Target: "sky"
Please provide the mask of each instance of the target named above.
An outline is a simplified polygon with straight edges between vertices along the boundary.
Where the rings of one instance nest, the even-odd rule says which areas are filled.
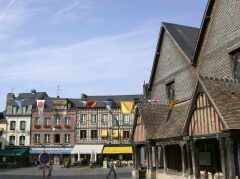
[[[79,98],[83,92],[89,96],[114,95],[123,95],[142,94],[144,81],[148,84],[161,25],[162,22],[166,22],[200,28],[205,9],[207,4],[207,0],[121,0],[117,1],[111,0],[0,0],[0,96],[0,112],[5,109],[7,92],[12,92],[17,96],[21,93],[27,93],[34,89],[38,92],[46,92],[50,97],[73,98]]]

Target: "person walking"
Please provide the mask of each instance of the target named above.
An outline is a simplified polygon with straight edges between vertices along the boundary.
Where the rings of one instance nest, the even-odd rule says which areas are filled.
[[[49,171],[47,179],[50,179],[51,177],[51,175],[53,168],[51,161],[49,164],[48,171]]]
[[[114,163],[112,158],[109,164],[110,166],[110,170],[107,177],[105,178],[107,179],[108,179],[108,178],[111,174],[112,171],[114,174],[114,179],[116,179],[116,173],[114,169]]]

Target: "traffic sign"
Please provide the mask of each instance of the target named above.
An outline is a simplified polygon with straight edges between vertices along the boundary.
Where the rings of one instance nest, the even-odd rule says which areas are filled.
[[[48,153],[44,152],[40,154],[40,160],[39,158],[40,162],[40,163],[45,164],[47,164],[49,161],[50,157]]]

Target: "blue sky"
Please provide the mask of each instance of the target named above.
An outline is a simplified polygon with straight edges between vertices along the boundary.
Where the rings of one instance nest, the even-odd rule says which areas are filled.
[[[195,27],[200,27],[204,12],[207,4],[207,0],[122,0],[118,1],[110,0],[0,0],[0,81],[1,85],[0,92],[0,111],[5,110],[6,97],[8,92],[14,92],[17,97],[19,93],[25,93],[35,89],[39,92],[45,92],[52,97],[56,97],[57,93],[64,98],[80,98],[82,92],[91,96],[104,95],[117,95],[142,94],[142,86],[145,80],[147,83],[149,80],[160,28],[162,22],[166,22]]]

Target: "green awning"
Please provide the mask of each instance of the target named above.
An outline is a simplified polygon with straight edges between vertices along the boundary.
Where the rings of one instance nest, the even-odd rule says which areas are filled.
[[[0,155],[9,156],[14,156],[14,152],[16,156],[19,156],[26,152],[28,149],[26,148],[7,148],[3,150],[0,150]]]

